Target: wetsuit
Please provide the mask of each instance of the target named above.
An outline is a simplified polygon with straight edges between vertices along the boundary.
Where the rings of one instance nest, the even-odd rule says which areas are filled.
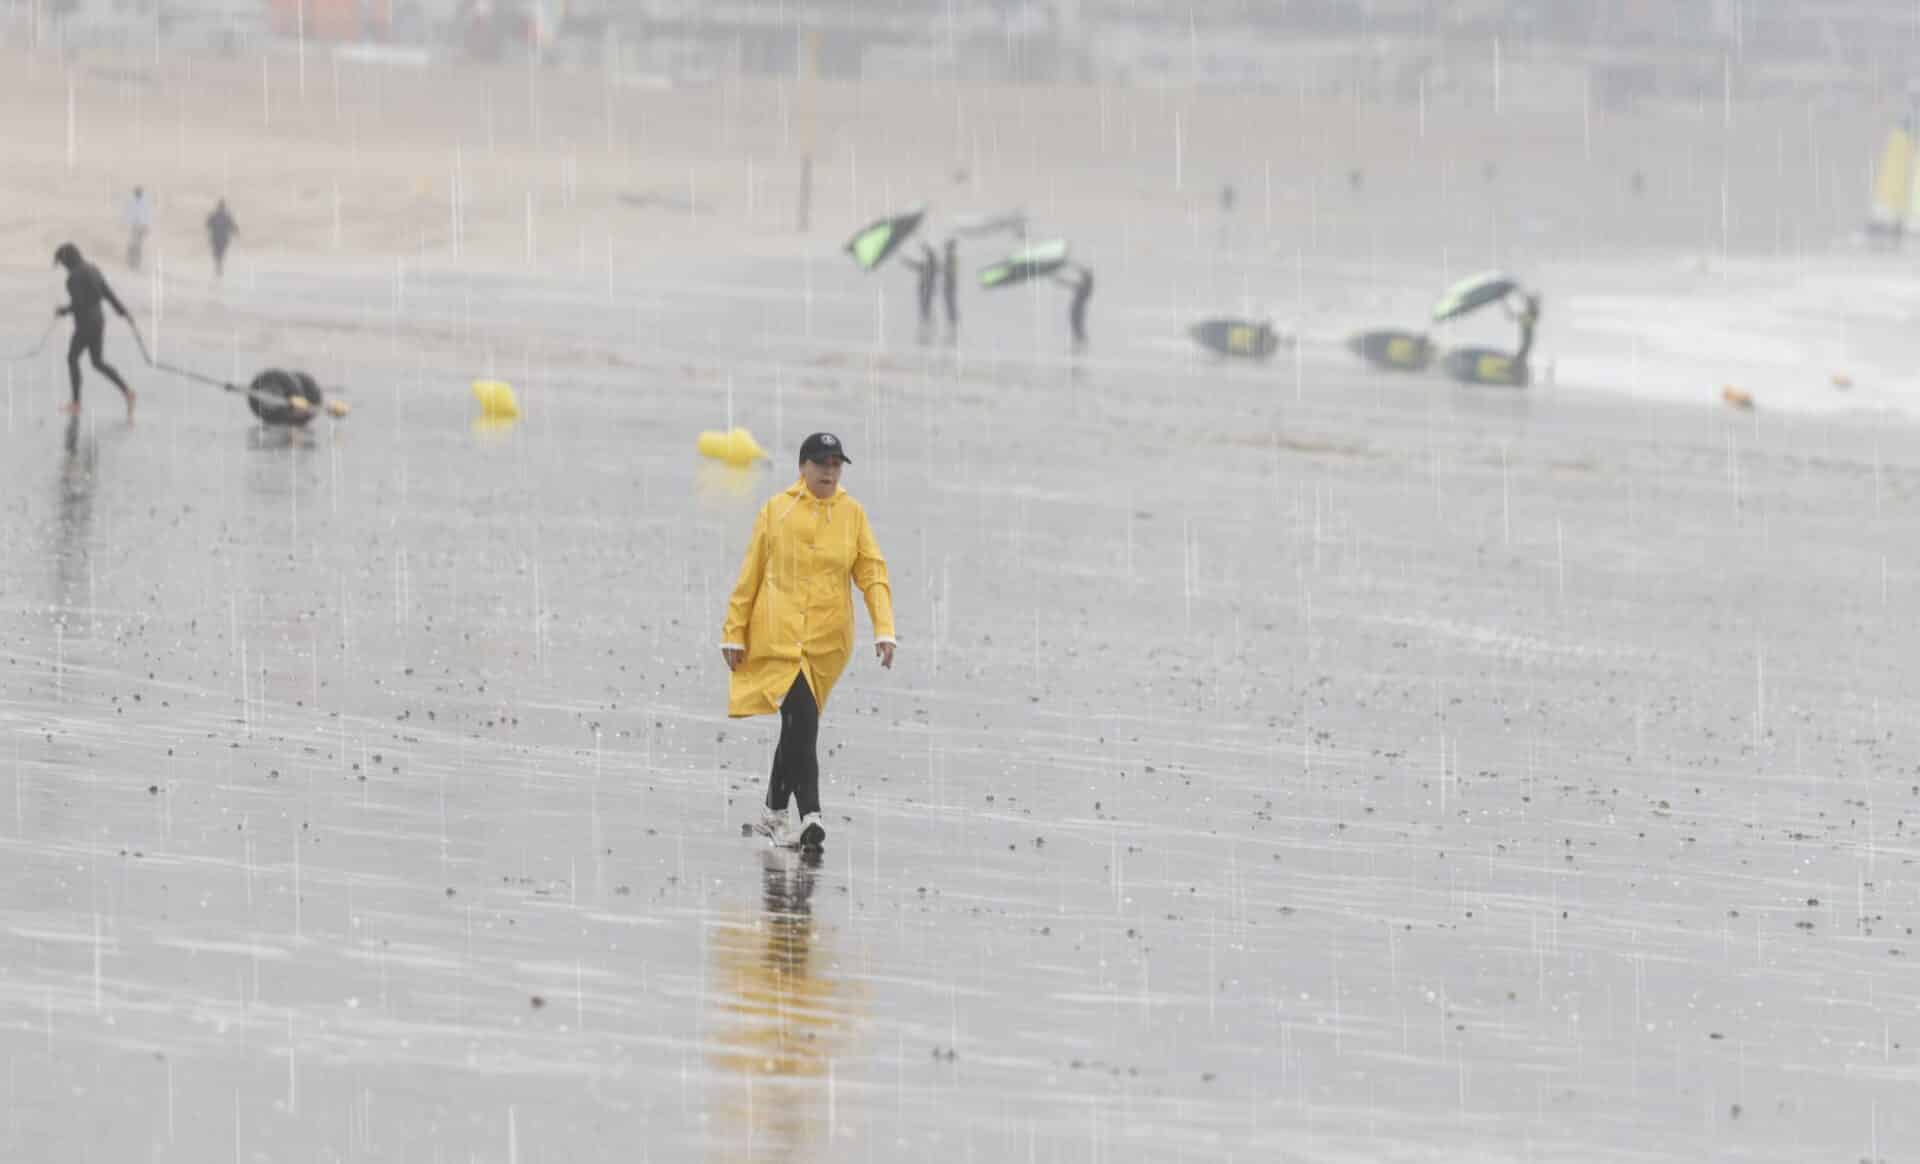
[[[223,200],[217,206],[206,222],[217,277],[223,273],[224,259],[232,238],[238,233],[237,224]]]
[[[1088,342],[1085,328],[1087,305],[1093,291],[1094,281],[1093,274],[1089,269],[1081,268],[1079,279],[1072,285],[1074,289],[1069,311],[1074,348],[1077,352],[1083,350]]]
[[[1515,357],[1515,363],[1524,367],[1528,361],[1540,315],[1539,302],[1537,296],[1529,296],[1516,318],[1520,331],[1519,345]]]
[[[941,272],[942,292],[946,322],[950,336],[957,336],[957,323],[958,319],[957,304],[957,250],[955,242],[949,238],[945,247],[945,261]]]
[[[93,367],[119,388],[123,395],[132,398],[131,390],[117,371],[103,359],[104,319],[103,305],[110,305],[122,319],[128,319],[128,313],[96,266],[83,260],[76,260],[68,269],[67,289],[70,301],[68,306],[60,309],[59,314],[71,315],[74,321],[74,330],[67,357],[73,406],[80,404],[82,377],[79,360],[83,353],[90,355]]]
[[[917,296],[920,329],[923,341],[932,325],[935,288],[940,266],[938,258],[934,251],[923,243],[922,247],[923,257],[918,260],[904,260],[906,266],[915,272],[917,280]]]

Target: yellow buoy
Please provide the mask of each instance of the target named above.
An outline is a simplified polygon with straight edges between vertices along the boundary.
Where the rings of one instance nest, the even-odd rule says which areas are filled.
[[[482,410],[482,415],[490,419],[514,420],[521,415],[513,389],[504,381],[479,379],[472,382],[472,391]]]
[[[1834,373],[1831,377],[1831,383],[1836,389],[1845,390],[1850,389],[1853,385],[1853,381],[1850,375],[1843,373]]]
[[[1728,404],[1740,409],[1751,410],[1754,406],[1754,401],[1751,394],[1731,385],[1724,385],[1721,394],[1724,401]]]
[[[699,453],[706,457],[739,467],[748,466],[758,461],[771,459],[745,428],[736,428],[727,432],[710,430],[702,432],[699,436],[697,446]]]

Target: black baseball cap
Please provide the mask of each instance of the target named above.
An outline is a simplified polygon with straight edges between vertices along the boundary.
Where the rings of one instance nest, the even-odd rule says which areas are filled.
[[[851,458],[847,455],[843,445],[837,436],[831,433],[819,432],[807,436],[800,446],[799,461],[819,461],[830,455],[840,457],[843,462],[851,464]]]

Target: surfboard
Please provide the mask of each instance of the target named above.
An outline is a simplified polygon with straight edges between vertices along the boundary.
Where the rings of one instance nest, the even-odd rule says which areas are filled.
[[[1217,317],[1190,326],[1189,333],[1196,343],[1221,356],[1257,360],[1268,360],[1281,346],[1282,340],[1269,322]]]
[[[1459,348],[1447,352],[1441,361],[1440,368],[1447,377],[1463,383],[1524,388],[1530,382],[1527,364],[1517,362],[1510,353],[1487,348]]]
[[[1432,360],[1435,350],[1430,340],[1423,334],[1393,330],[1376,330],[1356,334],[1347,341],[1348,350],[1368,362],[1385,369],[1404,371],[1419,371],[1425,369]]]

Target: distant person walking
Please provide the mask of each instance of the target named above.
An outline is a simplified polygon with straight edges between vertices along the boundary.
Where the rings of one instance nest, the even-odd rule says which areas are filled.
[[[125,400],[129,422],[133,417],[136,396],[117,371],[103,359],[104,319],[103,305],[110,305],[123,320],[130,320],[128,313],[96,265],[86,261],[76,246],[69,241],[55,251],[54,262],[66,268],[69,303],[56,309],[55,316],[71,316],[75,324],[67,358],[70,379],[71,401],[65,410],[70,416],[80,413],[82,378],[80,360],[81,354],[90,354],[93,367],[119,388]]]
[[[854,619],[849,582],[863,593],[875,636],[875,654],[884,668],[892,668],[895,646],[890,586],[886,566],[863,507],[838,484],[847,456],[839,439],[831,433],[813,433],[799,447],[800,480],[761,506],[728,607],[720,647],[730,675],[728,715],[739,718],[779,712],[781,725],[762,817],[752,829],[774,844],[820,849],[826,836],[819,803],[818,719],[854,648]],[[797,837],[787,824],[789,799],[797,801],[801,827]]]
[[[941,285],[947,331],[948,344],[956,343],[958,326],[957,291],[958,266],[956,241],[949,236],[944,246],[944,259],[941,270]]]
[[[239,233],[236,223],[223,197],[207,219],[206,224],[216,279],[223,275],[225,257],[233,238]]]
[[[918,327],[918,339],[921,344],[929,343],[934,325],[933,308],[936,282],[941,271],[937,253],[923,241],[920,245],[921,257],[917,259],[902,259],[903,263],[915,273],[917,281]]]
[[[129,231],[129,238],[127,254],[127,265],[132,270],[138,271],[142,264],[144,245],[152,224],[152,206],[142,186],[135,186],[125,211],[125,221]]]

